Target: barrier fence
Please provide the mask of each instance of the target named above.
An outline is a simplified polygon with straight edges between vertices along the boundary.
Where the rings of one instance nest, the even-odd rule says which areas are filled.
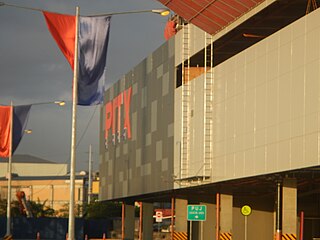
[[[21,217],[17,218],[12,218],[12,235],[13,239],[36,239],[37,236],[41,237],[41,239],[64,239],[67,233],[68,225],[68,219],[64,218],[30,218]],[[76,219],[75,224],[75,239],[84,239],[86,234],[89,238],[100,238],[105,233],[107,238],[109,238],[113,227],[113,220],[111,219],[92,220],[80,219]],[[6,217],[0,217],[0,240],[6,233]]]

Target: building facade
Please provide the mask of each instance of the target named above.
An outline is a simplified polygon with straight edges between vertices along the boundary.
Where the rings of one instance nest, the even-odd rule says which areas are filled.
[[[14,155],[12,159],[12,173],[19,176],[57,176],[66,175],[68,168],[68,164],[64,163],[58,163],[50,161],[40,158],[28,155]],[[7,175],[8,167],[8,159],[2,158],[0,162],[0,177],[4,177]]]
[[[133,201],[145,202],[145,220],[150,219],[149,211],[153,202],[170,202],[174,198],[175,212],[175,231],[188,233],[194,239],[213,239],[217,236],[229,236],[235,239],[270,239],[275,236],[297,238],[304,233],[306,239],[320,237],[319,179],[320,147],[320,84],[320,9],[305,15],[305,1],[263,1],[216,34],[209,34],[192,24],[185,24],[180,31],[107,90],[104,105],[101,110],[100,179],[100,200],[121,200],[130,214]],[[187,204],[207,205],[207,220],[203,222],[192,222],[187,219]],[[239,210],[245,205],[251,206],[252,214],[246,219]],[[247,32],[256,29],[265,29],[265,35],[248,36]],[[132,235],[129,227],[126,231],[129,240]],[[145,224],[145,237],[150,236]],[[302,222],[306,223],[302,229],[298,227]]]

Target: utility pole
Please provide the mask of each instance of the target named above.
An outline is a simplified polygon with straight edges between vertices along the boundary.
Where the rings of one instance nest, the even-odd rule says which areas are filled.
[[[92,189],[92,146],[90,143],[89,148],[89,162],[88,179],[88,203],[89,205],[91,201]]]

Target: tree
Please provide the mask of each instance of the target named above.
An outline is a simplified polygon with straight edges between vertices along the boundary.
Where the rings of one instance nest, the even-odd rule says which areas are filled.
[[[54,217],[55,215],[55,210],[50,207],[46,205],[47,200],[42,203],[41,204],[39,198],[37,202],[32,201],[28,201],[30,205],[31,211],[34,217],[38,218],[39,217]],[[25,216],[25,214],[21,213],[19,203],[18,201],[13,201],[11,205],[11,215],[12,217]],[[6,216],[7,212],[7,200],[1,199],[0,202],[0,216]]]
[[[121,217],[122,212],[122,208],[121,203],[117,202],[103,202],[95,201],[85,206],[85,212],[84,217],[90,219],[98,219],[112,217]]]
[[[20,212],[19,203],[18,201],[13,201],[11,204],[11,216],[15,217],[17,216],[21,216]],[[6,216],[7,212],[7,200],[5,199],[1,199],[0,202],[0,216]]]
[[[56,210],[56,214],[58,217],[67,218],[69,217],[69,204],[67,203],[65,204],[64,204],[62,208],[57,211]],[[82,217],[83,207],[83,206],[79,204],[75,204],[74,208],[75,216],[78,217]]]
[[[34,217],[38,218],[39,217],[55,217],[55,210],[52,208],[46,205],[47,200],[45,200],[42,204],[38,198],[38,200],[37,202],[31,201],[29,202],[30,204],[31,211]]]

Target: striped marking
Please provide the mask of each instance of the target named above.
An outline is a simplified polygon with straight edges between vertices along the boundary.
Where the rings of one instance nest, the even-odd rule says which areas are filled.
[[[12,235],[7,235],[2,239],[5,240],[12,240],[13,239]]]
[[[187,240],[188,236],[187,238],[187,233],[185,232],[174,232],[173,235],[173,240]]]
[[[297,238],[296,239],[296,234],[282,234],[282,238],[280,239],[285,240],[296,240]]]
[[[220,233],[220,240],[231,240],[232,238],[232,234],[230,233]]]

